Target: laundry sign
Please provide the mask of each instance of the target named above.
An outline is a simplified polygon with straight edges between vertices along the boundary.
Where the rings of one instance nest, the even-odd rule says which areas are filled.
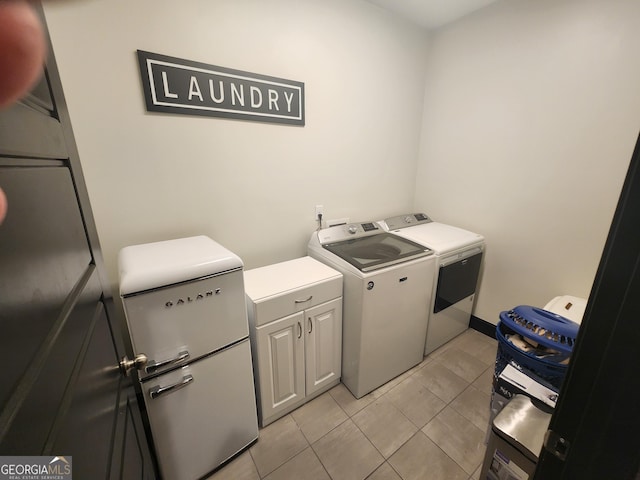
[[[144,91],[147,111],[189,115],[199,115],[265,122],[298,125],[304,125],[304,83],[181,59],[139,50],[137,52]]]

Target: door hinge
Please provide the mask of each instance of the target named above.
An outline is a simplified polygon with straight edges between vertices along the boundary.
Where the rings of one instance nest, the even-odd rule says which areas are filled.
[[[559,459],[563,461],[565,460],[570,446],[570,442],[561,436],[557,433],[551,430],[547,430],[545,434],[544,441],[543,445],[545,449],[551,453]]]

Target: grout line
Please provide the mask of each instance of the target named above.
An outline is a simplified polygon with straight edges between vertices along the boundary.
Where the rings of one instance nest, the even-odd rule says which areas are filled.
[[[318,461],[329,478],[330,479],[332,479],[332,477],[324,463],[321,460],[317,453],[313,447],[313,445],[310,445],[310,447],[315,457]]]
[[[441,358],[442,354],[451,348],[455,348],[457,344],[450,344],[445,348],[441,347],[424,358],[422,362],[407,371],[384,385],[387,385],[410,371],[410,373],[389,388],[379,392],[379,396],[372,397],[371,401],[359,408],[350,415],[344,407],[332,393],[334,387],[323,394],[328,394],[345,415],[346,419],[334,426],[321,437],[317,441],[344,424],[346,420],[351,420],[358,430],[380,455],[383,460],[368,476],[372,475],[387,463],[393,472],[402,478],[400,474],[388,460],[392,457],[419,433],[421,433],[460,468],[471,479],[481,464],[470,474],[456,461],[443,450],[441,446],[425,433],[423,429],[438,417],[448,406],[473,426],[479,428],[469,418],[455,408],[452,403],[471,387],[484,394],[481,388],[472,385],[493,366],[489,365],[480,374],[471,381],[464,379],[448,368]],[[423,427],[417,425],[389,399],[383,398],[425,367],[434,362],[443,367],[451,373],[465,382],[466,387],[449,401],[444,400],[432,391],[426,384],[419,380],[419,384],[444,403],[444,407],[437,412]],[[354,416],[379,401],[387,401],[412,425],[416,427],[416,431],[386,458],[384,455],[353,419]],[[310,447],[315,457],[329,478],[332,478],[325,465],[320,458],[298,422],[290,411],[289,415],[307,443],[307,446],[264,476],[260,474],[250,448],[249,455],[258,477],[262,480],[301,454]],[[382,386],[367,395],[371,395],[386,386]],[[343,387],[350,396],[352,394],[343,386]]]

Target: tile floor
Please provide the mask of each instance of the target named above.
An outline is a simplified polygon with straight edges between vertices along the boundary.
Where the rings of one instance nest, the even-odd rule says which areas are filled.
[[[311,480],[410,479],[431,480],[478,480],[485,449],[485,436],[488,425],[492,375],[497,346],[496,340],[470,329],[425,358],[423,362],[400,376],[360,399],[355,399],[343,384],[339,385],[261,430],[258,442],[212,476],[209,480],[283,480],[298,479]]]

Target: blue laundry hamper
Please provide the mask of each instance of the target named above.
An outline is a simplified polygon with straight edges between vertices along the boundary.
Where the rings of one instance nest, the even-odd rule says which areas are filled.
[[[495,379],[511,361],[524,371],[528,371],[544,380],[554,387],[559,389],[564,379],[568,366],[567,364],[577,337],[579,325],[564,317],[540,308],[522,305],[500,313],[500,320],[496,328],[496,336],[498,343],[495,370]],[[507,335],[521,335],[554,352],[542,357],[520,349],[508,340]]]

